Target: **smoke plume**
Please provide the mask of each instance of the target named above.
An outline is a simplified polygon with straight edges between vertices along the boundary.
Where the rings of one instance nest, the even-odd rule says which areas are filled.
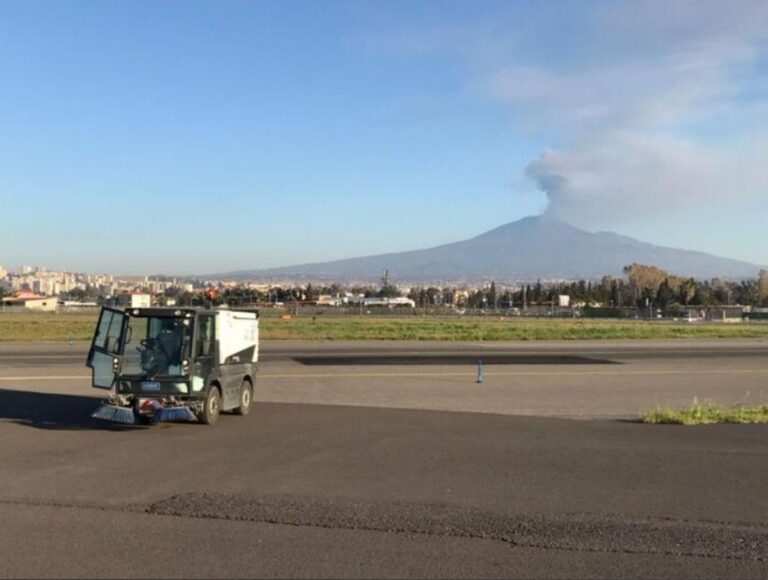
[[[630,5],[610,4],[595,17],[595,27],[602,30],[589,47],[574,56],[568,67],[515,65],[496,70],[486,83],[493,97],[511,106],[524,126],[535,126],[555,136],[560,145],[544,152],[528,166],[526,173],[549,198],[548,213],[584,225],[609,224],[716,204],[768,199],[768,129],[768,85],[758,71],[768,63],[768,3],[670,2],[660,11],[658,4],[641,2]]]

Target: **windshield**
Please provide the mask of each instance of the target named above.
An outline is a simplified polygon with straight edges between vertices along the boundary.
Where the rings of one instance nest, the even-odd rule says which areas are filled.
[[[182,375],[182,361],[188,358],[191,339],[191,324],[189,319],[162,317],[139,317],[129,316],[127,326],[123,365],[121,374],[147,376],[167,375],[176,376]]]

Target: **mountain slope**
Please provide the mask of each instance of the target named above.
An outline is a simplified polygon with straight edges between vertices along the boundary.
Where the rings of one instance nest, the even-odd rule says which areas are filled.
[[[592,233],[546,216],[526,218],[507,224],[470,239],[427,249],[268,269],[231,272],[227,277],[245,279],[296,278],[340,281],[352,279],[376,279],[384,269],[389,269],[398,281],[446,281],[515,280],[596,278],[605,275],[620,275],[623,267],[634,262],[657,266],[675,274],[707,278],[718,276],[730,278],[754,277],[761,266],[704,253],[657,246],[613,233],[604,232]]]

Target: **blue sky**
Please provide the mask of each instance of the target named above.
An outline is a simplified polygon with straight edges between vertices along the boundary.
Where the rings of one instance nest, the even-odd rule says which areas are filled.
[[[581,2],[69,2],[0,2],[0,265],[41,264],[54,268],[124,272],[200,273],[305,262],[417,248],[462,239],[545,209],[588,229],[613,230],[657,243],[692,248],[768,264],[768,155],[768,73],[766,3],[678,3],[662,12],[655,3]]]

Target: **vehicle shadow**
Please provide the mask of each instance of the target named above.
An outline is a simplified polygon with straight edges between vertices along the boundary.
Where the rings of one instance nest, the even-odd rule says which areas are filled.
[[[43,393],[0,389],[0,422],[5,421],[40,429],[53,430],[97,430],[118,431],[144,429],[144,426],[118,424],[92,418],[91,414],[101,403],[100,399],[93,397],[62,394]]]

